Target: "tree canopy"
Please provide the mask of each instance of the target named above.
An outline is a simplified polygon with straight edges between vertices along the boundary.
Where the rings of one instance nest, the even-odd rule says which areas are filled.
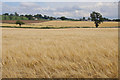
[[[98,24],[100,24],[103,22],[103,18],[101,14],[97,12],[96,13],[95,11],[91,13],[90,16],[92,21],[94,21],[96,28],[100,25]]]
[[[25,23],[19,20],[15,22],[17,23],[15,24],[19,24],[20,27],[22,24],[26,24]]]

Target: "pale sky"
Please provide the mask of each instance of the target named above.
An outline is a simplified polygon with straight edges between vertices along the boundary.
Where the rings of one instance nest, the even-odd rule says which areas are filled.
[[[27,2],[17,2],[18,1],[20,0],[5,0],[4,1],[2,4],[2,12],[4,13],[9,12],[7,13],[12,13],[16,12],[20,14],[41,14],[51,16],[57,17],[64,16],[71,18],[78,18],[78,19],[82,17],[89,17],[91,12],[94,11],[100,12],[104,17],[111,18],[118,18],[118,4],[119,3],[115,2],[119,0],[104,0],[105,1],[107,2],[102,2],[103,0],[91,0],[93,1],[97,1],[95,2],[90,2],[91,1],[87,2],[89,0],[86,0],[86,2],[82,2],[83,0],[76,0],[78,1],[82,1],[80,2],[68,2],[67,3],[68,0],[64,0],[65,1],[67,2],[65,2],[56,2],[60,0],[51,0],[55,2],[42,2],[43,1],[42,0],[38,0],[36,1],[41,1],[41,2],[35,2],[35,0],[34,1],[33,3],[32,0],[24,0],[25,1]],[[13,2],[5,2],[7,1],[13,1]],[[50,1],[48,0],[43,0],[45,1]],[[69,1],[72,1],[74,0],[70,0]],[[31,2],[28,2],[26,1],[30,1]],[[19,1],[23,1],[21,0]],[[15,3],[14,1],[16,1]]]
[[[0,0],[0,1],[5,2],[118,2],[120,0]]]

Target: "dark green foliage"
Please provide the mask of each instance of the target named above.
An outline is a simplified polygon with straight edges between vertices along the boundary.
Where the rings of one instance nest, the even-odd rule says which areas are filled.
[[[49,20],[55,20],[57,19],[53,17],[49,17]]]
[[[17,23],[15,24],[19,24],[20,28],[22,24],[26,24],[25,23],[19,20],[15,22]]]
[[[100,13],[95,12],[91,13],[91,17],[93,18],[88,18],[90,17],[87,18],[83,17],[79,19],[68,18],[64,16],[60,17],[56,17],[44,15],[39,14],[31,15],[32,14],[21,15],[16,12],[14,14],[10,13],[12,14],[6,13],[5,13],[1,15],[0,16],[2,16],[2,20],[61,20],[74,21],[91,21],[89,20],[95,21],[96,26],[98,27],[102,20],[103,21],[120,21],[120,19],[109,19],[104,17],[103,19],[102,16]]]
[[[65,20],[68,19],[64,16],[60,17],[61,20]]]
[[[39,27],[42,29],[57,29],[54,27]]]
[[[16,12],[15,11],[15,16],[19,16],[20,15]]]
[[[112,21],[112,20],[104,17],[103,20],[104,21]]]
[[[9,13],[5,13],[2,15],[9,15]]]
[[[43,18],[44,17],[40,14],[37,14],[33,16],[38,19],[38,20]]]
[[[16,16],[11,16],[9,15],[5,16],[7,15],[2,15],[2,20],[28,20],[28,18],[27,18],[23,16],[24,17]]]
[[[25,17],[26,17],[30,20],[34,20],[33,16],[31,14],[29,15],[25,15]]]
[[[89,22],[91,20],[89,16],[88,19]]]
[[[85,17],[83,17],[83,21],[85,21]]]
[[[5,16],[6,18],[6,20],[10,20],[9,16]]]
[[[113,21],[115,21],[120,22],[120,19],[113,19]]]
[[[103,21],[102,15],[100,13],[96,12],[92,12],[90,15],[92,21],[94,21],[96,28],[100,25],[98,24],[101,24]]]
[[[45,15],[44,15],[43,19],[49,19],[49,16]]]

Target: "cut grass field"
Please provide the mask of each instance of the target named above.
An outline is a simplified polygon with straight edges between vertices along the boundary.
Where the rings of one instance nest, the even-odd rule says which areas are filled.
[[[95,28],[67,29],[14,29],[16,28],[11,29],[3,28],[2,31],[2,41],[3,39],[2,46],[2,62],[3,66],[2,75],[3,78],[117,78],[118,76],[118,29],[116,28],[98,28],[100,29]]]
[[[56,28],[63,27],[95,27],[94,22],[88,21],[44,21],[46,22],[42,22],[38,23],[40,22],[36,23],[27,23],[24,25],[21,26],[23,27],[56,27],[54,28],[58,27]],[[100,25],[99,27],[118,27],[118,22],[104,22],[101,24]],[[2,24],[3,28],[5,26],[14,26],[19,27],[19,25],[13,24],[4,23]]]

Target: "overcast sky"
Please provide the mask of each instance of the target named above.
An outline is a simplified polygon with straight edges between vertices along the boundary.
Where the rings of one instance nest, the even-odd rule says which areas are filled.
[[[89,17],[89,16],[92,11],[96,11],[101,13],[104,17],[113,18],[118,18],[118,3],[114,1],[112,2],[112,0],[111,1],[111,2],[3,2],[2,5],[2,12],[4,13],[9,12],[7,13],[12,13],[16,12],[20,14],[43,14],[45,15],[57,17],[64,16],[71,18],[78,18],[78,19],[84,16],[85,17]]]
[[[0,1],[5,2],[118,2],[120,0],[0,0]]]

